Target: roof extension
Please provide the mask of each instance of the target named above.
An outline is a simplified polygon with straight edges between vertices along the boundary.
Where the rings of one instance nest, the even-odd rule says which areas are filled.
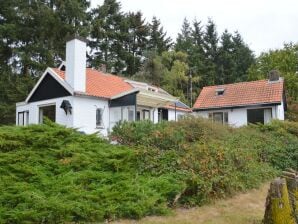
[[[194,110],[198,110],[222,108],[237,107],[253,105],[282,103],[283,95],[283,78],[278,81],[271,82],[267,80],[262,80],[247,82],[243,82],[231,84],[222,85],[218,86],[208,86],[203,88],[193,107]],[[219,88],[223,92],[219,94],[218,93]]]

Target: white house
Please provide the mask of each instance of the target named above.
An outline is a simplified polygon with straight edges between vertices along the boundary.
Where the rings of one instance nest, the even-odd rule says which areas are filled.
[[[203,88],[193,107],[194,114],[207,118],[236,127],[246,125],[249,123],[267,123],[274,119],[284,120],[284,113],[286,109],[286,104],[284,90],[284,82],[282,78],[273,73],[268,80],[262,80],[230,84],[217,86],[208,86]]]
[[[81,131],[87,133],[92,133],[99,132],[105,136],[110,132],[115,124],[120,121],[131,121],[148,119],[156,123],[162,120],[176,120],[188,113],[192,110],[176,98],[160,88],[140,82],[137,82],[89,68],[86,68],[86,41],[78,37],[76,37],[66,43],[66,62],[61,64],[58,68],[47,68],[24,102],[16,103],[16,125],[22,125],[43,123],[44,116],[64,126],[77,128]]]

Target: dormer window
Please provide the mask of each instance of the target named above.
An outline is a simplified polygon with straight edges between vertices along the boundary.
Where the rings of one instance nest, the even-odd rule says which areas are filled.
[[[219,88],[217,89],[216,90],[216,95],[219,96],[224,94],[224,89],[223,88]]]
[[[149,91],[156,92],[156,89],[151,87],[148,87],[148,89]]]

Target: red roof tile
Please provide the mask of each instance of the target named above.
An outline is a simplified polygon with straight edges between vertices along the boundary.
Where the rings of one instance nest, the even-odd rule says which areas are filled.
[[[103,73],[97,70],[87,68],[86,73],[86,95],[93,96],[97,97],[110,98],[117,95],[122,93],[133,89],[133,87],[128,83],[124,81],[124,79],[118,76]],[[63,79],[65,79],[65,72],[60,70],[56,68],[52,68],[55,72],[58,75]]]
[[[267,80],[257,80],[259,81],[244,82],[224,85],[216,86],[208,86],[203,88],[201,92],[194,105],[193,109],[199,109],[216,108],[236,106],[240,106],[258,104],[270,103],[274,103],[281,102],[283,93],[283,80],[275,82],[270,82]],[[223,95],[216,95],[216,89],[224,89]]]

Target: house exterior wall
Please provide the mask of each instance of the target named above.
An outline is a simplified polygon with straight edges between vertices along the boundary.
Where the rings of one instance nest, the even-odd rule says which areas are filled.
[[[73,114],[74,113],[65,115],[67,114],[65,112],[60,106],[63,100],[69,100],[72,105],[73,105],[72,100],[73,97],[69,96],[67,97],[63,97],[52,99],[39,101],[26,104],[17,104],[16,109],[16,125],[18,125],[18,112],[27,111],[29,111],[29,124],[38,124],[39,122],[39,108],[45,106],[52,105],[56,105],[56,118],[55,122],[59,124],[64,125],[67,127],[72,127],[73,125]]]
[[[168,109],[168,120],[171,121],[175,121],[177,120],[178,122],[179,117],[185,115],[189,114],[188,112],[176,110],[176,119],[175,116],[175,110],[171,109]],[[208,117],[208,114],[207,115]]]
[[[76,96],[74,97],[73,98],[73,127],[78,128],[78,130],[88,134],[91,134],[97,132],[104,136],[107,136],[109,127],[109,110],[108,101],[95,98],[81,97]],[[96,126],[96,110],[99,109],[103,109],[103,126],[99,128],[97,127]]]
[[[246,125],[247,125],[247,109],[269,108],[272,108],[272,119],[275,119],[284,120],[284,113],[283,104],[279,105],[273,106],[252,107],[246,108],[223,109],[222,109],[203,111],[197,111],[193,113],[197,115],[206,118],[208,118],[208,114],[214,112],[228,112],[228,123],[230,126],[239,127]]]

